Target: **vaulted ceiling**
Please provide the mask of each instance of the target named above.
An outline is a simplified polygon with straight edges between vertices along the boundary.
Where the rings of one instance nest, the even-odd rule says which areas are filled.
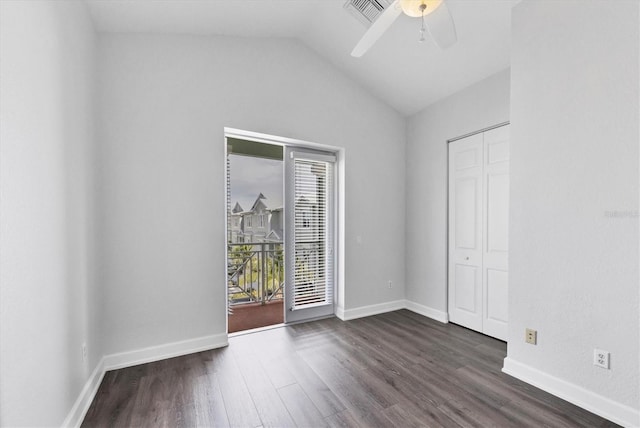
[[[418,43],[420,20],[402,15],[362,58],[351,58],[350,53],[367,28],[344,8],[344,0],[87,0],[97,31],[108,32],[195,34],[248,37],[288,37],[298,39],[379,98],[404,115],[416,113],[434,102],[508,67],[510,63],[510,26],[511,8],[520,0],[446,0],[458,33],[458,43],[446,50],[441,50],[429,39],[423,43]]]

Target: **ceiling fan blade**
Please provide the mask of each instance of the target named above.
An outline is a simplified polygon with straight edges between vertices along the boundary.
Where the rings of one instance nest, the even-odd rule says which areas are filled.
[[[402,11],[398,6],[398,0],[396,0],[384,10],[380,16],[375,20],[355,47],[351,53],[351,56],[356,57],[361,57],[382,35],[393,23],[402,12]]]
[[[425,17],[425,22],[431,36],[440,49],[445,49],[451,46],[457,42],[457,36],[454,21],[448,9],[445,1],[443,1],[434,11]]]

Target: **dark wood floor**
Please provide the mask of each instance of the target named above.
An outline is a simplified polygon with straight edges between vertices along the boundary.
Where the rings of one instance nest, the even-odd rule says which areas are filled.
[[[452,324],[445,325],[404,310],[343,323],[335,318],[258,332],[231,338],[229,347],[109,372],[105,376],[82,426],[152,426],[189,427],[193,426],[274,427],[470,427],[608,427],[616,425],[502,373],[501,368],[507,350],[504,343]]]

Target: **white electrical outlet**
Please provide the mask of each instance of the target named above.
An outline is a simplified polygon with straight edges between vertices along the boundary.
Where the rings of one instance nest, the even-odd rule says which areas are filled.
[[[607,351],[598,349],[594,349],[594,358],[593,365],[607,369],[611,368],[610,367],[610,360],[609,362],[610,357],[610,353]]]
[[[388,282],[388,288],[391,289],[392,287],[392,282],[390,279]]]
[[[526,328],[525,335],[525,342],[533,345],[537,345],[537,330]]]
[[[86,343],[83,343],[82,346],[82,355],[83,361],[86,361],[87,357],[87,347]]]

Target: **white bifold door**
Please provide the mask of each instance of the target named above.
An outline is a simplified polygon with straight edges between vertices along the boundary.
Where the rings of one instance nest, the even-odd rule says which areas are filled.
[[[285,322],[294,322],[332,315],[334,311],[334,190],[334,170],[335,158],[333,154],[292,147],[286,147],[285,155]]]
[[[449,143],[449,197],[448,308],[450,321],[502,340],[506,340],[508,316],[508,237],[509,191],[509,125],[494,129],[457,140]]]

